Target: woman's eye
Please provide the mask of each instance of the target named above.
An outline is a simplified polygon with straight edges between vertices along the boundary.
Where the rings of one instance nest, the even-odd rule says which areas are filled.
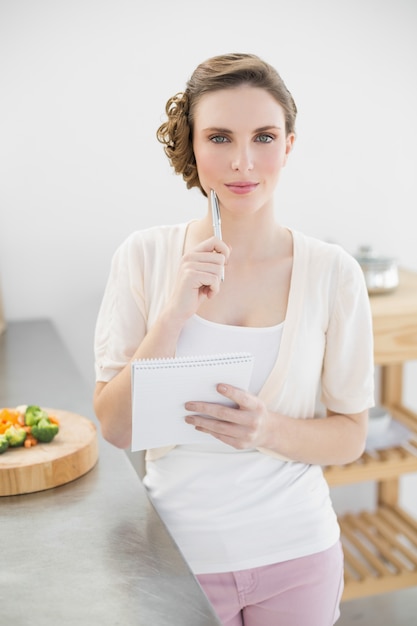
[[[261,143],[268,143],[272,142],[274,138],[272,135],[266,134],[261,134],[256,137],[256,141],[260,142]]]
[[[210,141],[211,141],[214,143],[225,143],[228,141],[227,137],[221,135],[218,135],[210,137]]]

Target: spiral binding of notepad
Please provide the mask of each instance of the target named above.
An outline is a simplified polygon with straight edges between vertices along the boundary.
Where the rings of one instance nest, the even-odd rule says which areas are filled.
[[[142,369],[179,368],[184,367],[218,366],[224,364],[252,362],[253,356],[247,352],[236,352],[234,353],[222,353],[206,355],[190,356],[172,357],[156,358],[140,359],[133,361],[133,366]]]

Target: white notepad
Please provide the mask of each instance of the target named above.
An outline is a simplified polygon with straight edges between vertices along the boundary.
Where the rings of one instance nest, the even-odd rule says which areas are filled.
[[[200,432],[185,422],[186,410],[184,405],[188,401],[206,401],[227,404],[226,398],[217,392],[216,387],[219,383],[226,383],[244,389],[248,389],[253,367],[253,357],[250,353],[240,353],[137,360],[132,363],[132,451],[148,449],[175,444],[207,443],[211,436]]]

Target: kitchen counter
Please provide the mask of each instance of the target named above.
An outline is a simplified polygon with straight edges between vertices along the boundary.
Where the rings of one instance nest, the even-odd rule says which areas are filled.
[[[93,469],[83,476],[68,484],[41,492],[0,498],[0,623],[18,626],[63,626],[76,624],[80,626],[221,626],[197,582],[149,500],[146,491],[124,452],[110,445],[99,436],[99,460]],[[0,336],[0,407],[33,404],[74,412],[91,419],[100,431],[92,409],[91,392],[79,374],[53,325],[48,320],[9,323],[5,333]]]

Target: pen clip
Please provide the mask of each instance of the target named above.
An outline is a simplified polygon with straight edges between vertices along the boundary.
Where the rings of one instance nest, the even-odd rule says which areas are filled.
[[[214,234],[222,240],[221,227],[221,219],[219,206],[217,196],[214,190],[211,188],[211,205],[213,224]]]

